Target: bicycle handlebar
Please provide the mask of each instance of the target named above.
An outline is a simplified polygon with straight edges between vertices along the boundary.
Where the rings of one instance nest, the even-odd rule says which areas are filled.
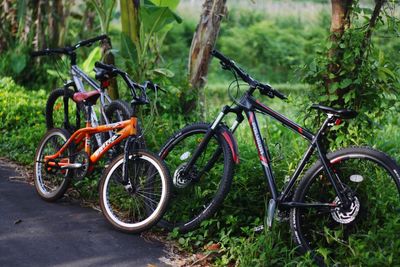
[[[62,54],[70,56],[72,56],[73,52],[73,51],[82,46],[91,46],[94,42],[106,39],[109,37],[106,35],[101,35],[96,37],[78,42],[78,43],[70,47],[58,48],[47,48],[43,50],[35,51],[31,52],[30,54],[32,57],[45,56],[53,54]]]
[[[47,49],[36,51],[31,52],[31,56],[33,57],[44,56],[52,54],[67,54],[68,52],[66,48],[57,48],[53,49],[47,48]]]
[[[119,74],[124,80],[127,85],[131,90],[134,99],[140,103],[148,104],[149,102],[148,101],[146,92],[145,92],[147,88],[153,89],[155,91],[161,91],[166,92],[156,84],[155,84],[151,81],[146,81],[141,85],[131,80],[126,72],[120,70],[114,66],[100,62],[96,61],[98,62],[95,62],[95,67],[98,68],[105,70],[112,73],[113,74]],[[142,97],[138,97],[135,91],[136,88],[139,88],[142,92]]]
[[[104,34],[105,35],[101,35],[93,38],[78,42],[74,47],[75,47],[75,49],[81,46],[89,46],[93,44],[94,42],[103,40],[108,38],[108,36]]]
[[[285,95],[274,89],[268,84],[265,84],[258,81],[253,78],[236,64],[234,61],[228,58],[218,51],[214,49],[211,53],[213,56],[219,59],[223,69],[229,69],[234,70],[237,75],[245,82],[249,84],[250,87],[255,89],[259,89],[262,95],[266,95],[272,98],[275,96],[281,99],[288,99]]]
[[[117,73],[118,69],[115,66],[107,64],[97,61],[95,63],[95,67],[98,68],[104,69],[104,70],[112,72]]]

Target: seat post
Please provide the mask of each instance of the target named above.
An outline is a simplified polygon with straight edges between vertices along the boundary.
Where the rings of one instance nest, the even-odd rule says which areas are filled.
[[[92,105],[88,103],[85,103],[86,111],[86,127],[91,127],[91,121],[92,109]]]

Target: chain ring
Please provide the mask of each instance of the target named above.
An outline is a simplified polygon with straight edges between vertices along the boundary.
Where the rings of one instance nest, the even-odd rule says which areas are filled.
[[[80,163],[83,165],[79,168],[74,170],[74,177],[75,179],[80,180],[82,179],[86,176],[88,172],[90,159],[87,153],[83,151],[81,151],[77,153],[74,158],[74,163]]]
[[[45,167],[45,172],[48,174],[53,175],[57,173],[60,169],[61,168],[55,168],[54,166],[50,166],[49,164],[50,162],[54,162],[55,164],[55,160],[49,160],[44,163]]]

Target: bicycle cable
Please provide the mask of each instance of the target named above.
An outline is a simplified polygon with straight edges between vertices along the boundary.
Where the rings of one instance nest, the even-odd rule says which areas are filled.
[[[68,81],[63,77],[62,72],[62,70],[68,68],[67,64],[65,62],[62,58],[62,56],[53,56],[58,58],[55,61],[55,66],[56,72],[58,76],[63,82],[64,84]],[[60,60],[63,63],[59,63]]]

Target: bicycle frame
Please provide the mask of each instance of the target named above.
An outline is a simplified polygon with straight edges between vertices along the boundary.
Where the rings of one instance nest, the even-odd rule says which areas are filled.
[[[79,144],[84,140],[84,150],[89,156],[89,167],[96,163],[101,157],[105,153],[111,148],[119,143],[128,137],[136,134],[137,121],[137,117],[132,117],[128,120],[127,120],[111,124],[103,125],[95,127],[91,127],[91,123],[87,121],[87,124],[85,128],[80,129],[73,133],[71,137],[67,141],[60,149],[56,154],[45,156],[46,161],[50,160],[54,160],[58,158],[72,143]],[[90,137],[95,134],[98,133],[116,130],[119,129],[121,130],[116,133],[96,150],[93,154],[91,154],[90,145]],[[63,168],[67,169],[70,162],[49,162],[49,166],[59,166]]]
[[[88,83],[88,85],[96,90],[100,92],[100,112],[105,120],[105,125],[110,123],[105,115],[105,111],[104,106],[113,100],[106,94],[104,90],[102,90],[96,81],[91,78],[85,73],[76,65],[71,65],[70,73],[73,80],[68,82],[64,84],[64,88],[75,85],[76,91],[79,92],[86,92],[85,87],[84,89],[83,81]],[[91,115],[91,123],[94,127],[99,125],[99,121],[97,117],[96,113],[92,108]],[[64,102],[64,118],[68,118],[68,105]],[[96,140],[98,145],[101,146],[102,142],[101,143],[101,138],[99,135],[95,135]],[[109,135],[111,138],[112,134],[110,131]]]
[[[192,157],[185,167],[185,171],[191,168],[215,132],[218,125],[220,125],[224,117],[229,113],[235,113],[237,117],[230,129],[233,133],[244,119],[242,113],[245,113],[251,129],[265,178],[272,196],[269,207],[269,213],[268,217],[273,216],[276,206],[287,207],[314,208],[318,207],[323,208],[331,208],[339,205],[335,203],[308,203],[292,202],[288,198],[297,180],[316,149],[325,171],[337,194],[341,202],[345,205],[350,202],[347,197],[343,192],[345,188],[337,175],[332,168],[331,163],[326,156],[326,150],[322,144],[322,136],[328,127],[340,122],[339,120],[330,113],[316,134],[312,134],[311,132],[265,105],[251,96],[252,90],[249,90],[239,101],[238,105],[233,108],[225,106],[207,132],[202,142],[194,152]],[[256,111],[269,116],[281,123],[310,142],[310,144],[290,179],[284,188],[282,192],[278,191],[272,170],[269,150],[262,137],[256,115]],[[216,155],[222,151],[215,151]]]

